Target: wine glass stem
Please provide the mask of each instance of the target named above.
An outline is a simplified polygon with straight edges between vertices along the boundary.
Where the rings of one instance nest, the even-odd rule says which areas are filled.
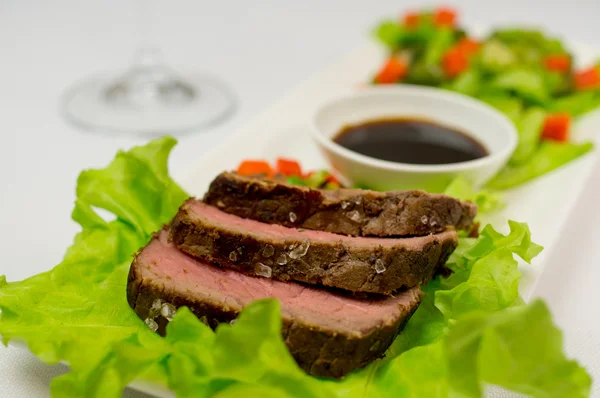
[[[107,88],[105,95],[108,102],[141,108],[158,105],[173,104],[180,105],[191,101],[200,94],[190,85],[181,79],[163,60],[162,54],[156,40],[155,5],[153,0],[136,0],[138,9],[137,15],[139,19],[139,43],[134,58],[133,63],[128,71]]]
[[[140,68],[144,69],[160,67],[165,64],[161,50],[157,43],[156,26],[156,7],[155,0],[135,0],[137,4],[138,27],[139,31],[138,47],[135,53],[134,60],[134,68]]]

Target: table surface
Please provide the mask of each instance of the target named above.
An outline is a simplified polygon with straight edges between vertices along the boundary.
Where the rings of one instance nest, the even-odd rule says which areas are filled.
[[[0,231],[0,274],[6,274],[9,281],[19,280],[48,269],[59,262],[79,228],[70,220],[76,177],[83,168],[104,166],[119,149],[143,143],[144,139],[89,134],[67,125],[58,112],[58,101],[66,87],[90,73],[127,67],[136,43],[136,3],[115,0],[93,1],[55,0],[51,2],[24,0],[5,0],[0,2],[0,179],[0,220],[3,227]],[[170,160],[171,172],[179,176],[208,150],[310,76],[353,49],[381,17],[390,17],[399,12],[399,7],[421,7],[425,2],[414,1],[306,0],[300,2],[265,0],[252,2],[225,0],[216,2],[180,0],[156,3],[156,13],[161,18],[155,23],[157,40],[171,65],[215,73],[232,85],[241,105],[232,118],[218,127],[182,137]],[[565,331],[566,351],[591,369],[599,370],[600,334],[600,290],[596,286],[600,277],[600,265],[595,246],[600,240],[600,214],[595,207],[600,200],[600,164],[596,165],[592,177],[553,254],[535,295],[545,299],[553,311],[556,323]],[[595,0],[564,2],[505,0],[491,3],[471,0],[455,2],[465,23],[487,26],[521,23],[545,27],[570,40],[589,43],[600,51],[600,4]],[[46,366],[25,350],[1,347],[0,352],[0,387],[3,397],[49,397],[49,380],[67,370],[62,365]],[[142,393],[127,391],[127,397],[143,397]]]

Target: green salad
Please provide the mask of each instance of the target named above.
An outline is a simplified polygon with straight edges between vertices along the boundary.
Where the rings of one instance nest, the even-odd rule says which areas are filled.
[[[575,143],[570,140],[572,120],[600,106],[600,63],[581,70],[575,70],[573,55],[562,42],[539,31],[527,29],[508,29],[496,30],[483,39],[477,39],[458,25],[456,11],[446,8],[439,8],[432,11],[410,12],[395,20],[384,21],[376,28],[376,36],[389,50],[389,57],[371,81],[375,84],[393,84],[404,83],[440,87],[477,98],[502,111],[516,124],[519,134],[518,146],[508,165],[487,184],[490,188],[507,189],[531,180],[555,169],[589,152],[593,147],[591,143]]]
[[[168,326],[165,339],[153,333],[128,305],[126,299],[127,277],[133,254],[149,241],[151,234],[171,219],[188,195],[170,178],[167,168],[168,154],[176,142],[170,138],[163,138],[119,154],[105,169],[83,171],[79,177],[73,218],[82,228],[60,264],[52,270],[19,282],[8,283],[4,277],[0,278],[0,332],[4,343],[19,341],[26,343],[30,350],[47,363],[67,362],[72,370],[52,381],[51,390],[54,397],[119,397],[127,384],[137,379],[161,384],[183,397],[479,397],[488,385],[495,385],[536,397],[587,397],[590,391],[591,379],[584,369],[562,353],[562,334],[554,325],[547,307],[539,300],[525,305],[518,296],[519,272],[516,256],[528,262],[543,250],[531,240],[528,225],[510,221],[510,233],[503,235],[487,225],[477,239],[462,238],[448,265],[454,272],[447,278],[440,277],[427,284],[422,304],[383,358],[339,381],[310,377],[300,370],[287,350],[281,335],[282,324],[278,300],[260,300],[247,307],[233,325],[223,324],[214,332],[185,308],[180,308]],[[468,184],[454,183],[451,194],[472,195],[484,210],[488,197],[468,191]],[[99,208],[114,214],[115,220],[107,221],[95,211]]]

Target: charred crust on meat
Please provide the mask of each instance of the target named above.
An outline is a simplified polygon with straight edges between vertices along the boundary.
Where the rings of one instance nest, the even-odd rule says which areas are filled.
[[[256,177],[241,176],[235,173],[225,172],[215,178],[203,199],[207,203],[216,206],[222,210],[244,218],[250,218],[261,222],[308,229],[318,230],[353,236],[417,236],[441,232],[449,227],[459,230],[470,230],[477,212],[477,206],[471,202],[461,201],[442,194],[430,194],[423,191],[394,191],[386,193],[356,189],[319,190]],[[348,217],[348,212],[357,211],[356,217]],[[295,213],[294,222],[290,221],[289,213]],[[422,221],[427,217],[427,222]]]
[[[207,205],[195,200],[188,200],[176,216],[170,226],[170,240],[182,251],[196,258],[224,267],[228,267],[247,274],[256,275],[257,264],[265,261],[260,256],[266,244],[274,248],[273,260],[286,255],[286,261],[275,261],[270,265],[272,278],[285,281],[290,280],[333,287],[355,292],[366,292],[390,295],[397,290],[416,286],[431,279],[457,245],[457,233],[451,230],[438,234],[406,239],[394,239],[394,244],[355,245],[349,242],[366,238],[347,238],[343,241],[333,234],[325,234],[332,239],[325,241],[308,239],[309,248],[301,258],[290,258],[290,245],[296,247],[302,244],[303,240],[295,241],[291,238],[267,239],[251,230],[240,231],[202,215],[194,213],[193,206],[201,206],[208,209]],[[373,259],[379,259],[385,266],[385,272],[378,273],[373,265]],[[221,212],[215,208],[211,208],[210,212]],[[274,228],[266,224],[260,224],[266,228]],[[229,214],[229,218],[238,218]]]

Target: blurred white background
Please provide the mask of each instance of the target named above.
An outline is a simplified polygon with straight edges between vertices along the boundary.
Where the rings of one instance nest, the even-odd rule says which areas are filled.
[[[137,40],[135,0],[55,1],[0,0],[0,254],[0,274],[6,274],[9,281],[18,280],[48,269],[60,261],[78,228],[70,219],[76,177],[83,168],[104,166],[118,149],[142,143],[147,139],[86,134],[65,123],[58,111],[59,97],[73,82],[94,72],[125,68],[130,62]],[[399,15],[401,11],[440,3],[415,1],[305,0],[206,1],[173,0],[157,2],[157,37],[167,59],[173,66],[210,72],[219,75],[236,91],[240,106],[233,118],[216,128],[182,137],[171,158],[173,175],[180,175],[208,150],[229,134],[302,83],[305,79],[359,46],[379,19]],[[600,369],[598,340],[595,350],[577,348],[586,336],[599,335],[599,301],[600,261],[595,250],[600,238],[600,216],[596,206],[600,201],[600,185],[592,182],[585,192],[538,288],[537,295],[545,297],[554,312],[556,321],[565,330],[568,351],[588,366]],[[457,7],[465,25],[489,26],[522,24],[543,27],[570,41],[586,43],[600,50],[600,1],[592,0],[562,2],[513,0],[491,1],[471,0],[444,3]],[[0,348],[0,396],[5,397],[43,397],[49,395],[48,386],[51,378],[64,370],[60,367],[47,367],[23,350]],[[600,168],[598,164],[591,181],[600,180]],[[142,396],[129,391],[127,396]]]

